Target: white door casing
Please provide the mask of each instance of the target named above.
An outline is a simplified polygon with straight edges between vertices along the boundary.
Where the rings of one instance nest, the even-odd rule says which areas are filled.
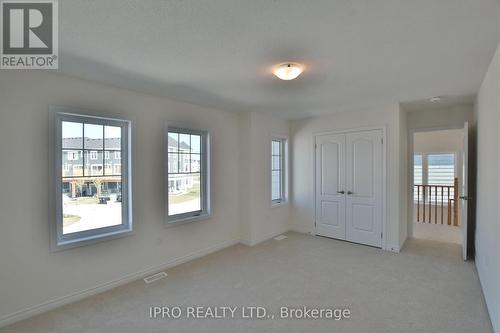
[[[316,200],[315,204],[316,216],[316,234],[320,235],[344,240],[346,239],[345,218],[345,143],[346,139],[344,134],[331,134],[316,137]]]
[[[462,250],[463,260],[467,260],[468,255],[467,250],[468,221],[467,217],[468,211],[468,200],[470,200],[468,193],[468,140],[469,142],[468,136],[469,126],[468,122],[465,122],[464,129],[463,152],[462,165],[462,182],[460,190],[459,209],[459,220],[462,225],[462,235],[463,239],[462,246]]]
[[[315,198],[316,234],[324,236],[378,247],[382,247],[383,213],[383,153],[383,130],[368,130],[364,131],[335,134],[318,135],[315,139]]]
[[[382,168],[383,164],[382,157],[383,153],[382,146],[382,132],[379,130],[346,134],[346,184],[347,188],[346,201],[346,239],[353,242],[379,247],[382,245],[382,218],[383,186],[382,181],[383,177]]]

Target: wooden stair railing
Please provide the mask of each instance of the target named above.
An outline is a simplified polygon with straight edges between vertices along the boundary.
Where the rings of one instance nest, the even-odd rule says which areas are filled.
[[[440,185],[426,185],[418,184],[414,185],[414,190],[417,195],[413,198],[416,199],[417,222],[441,224],[445,224],[444,213],[445,207],[447,210],[447,215],[446,224],[451,225],[458,226],[458,178],[454,178],[454,186]]]

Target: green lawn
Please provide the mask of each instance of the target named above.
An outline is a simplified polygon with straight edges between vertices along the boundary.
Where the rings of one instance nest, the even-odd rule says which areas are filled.
[[[67,214],[63,214],[63,226],[68,226],[79,221],[81,218],[80,216],[76,215]]]
[[[169,203],[172,204],[180,203],[191,200],[196,199],[200,197],[200,190],[199,186],[195,186],[190,192],[180,195],[172,196],[169,197]]]
[[[98,198],[96,197],[81,197],[70,201],[70,203],[74,205],[89,204],[97,204],[98,202]]]

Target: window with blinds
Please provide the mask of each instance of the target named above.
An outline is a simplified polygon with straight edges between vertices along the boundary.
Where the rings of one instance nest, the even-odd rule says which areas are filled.
[[[455,154],[427,154],[428,168],[428,179],[427,183],[431,185],[447,185],[451,186],[454,184],[455,170]]]
[[[431,154],[414,154],[414,185],[427,185],[448,186],[452,186],[449,190],[450,197],[453,197],[454,193],[453,187],[456,170],[456,155],[453,153],[435,153]],[[426,193],[426,197],[429,198],[429,194],[431,202],[440,202],[441,198],[448,198],[448,188],[437,187],[433,189],[432,193]],[[414,191],[414,199],[415,201],[419,200],[417,191]],[[422,200],[422,192],[420,195],[420,200]]]
[[[415,154],[414,157],[414,185],[422,185],[423,183],[423,156],[420,154]],[[418,199],[418,194],[415,190],[414,193],[414,200],[417,201]]]

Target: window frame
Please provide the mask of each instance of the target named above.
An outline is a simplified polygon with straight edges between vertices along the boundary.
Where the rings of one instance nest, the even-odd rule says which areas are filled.
[[[276,207],[287,204],[288,200],[288,188],[287,184],[288,174],[288,165],[287,161],[288,151],[288,137],[284,136],[271,136],[270,146],[271,150],[269,155],[271,160],[270,165],[270,190],[271,206]],[[280,141],[280,167],[281,165],[280,174],[280,199],[272,199],[272,188],[273,158],[273,154],[272,147],[274,141]]]
[[[208,130],[204,130],[173,126],[165,126],[164,135],[164,186],[165,204],[165,222],[166,226],[173,226],[206,219],[210,218],[212,214],[211,201],[211,174],[210,151],[210,134]],[[169,159],[168,140],[170,132],[182,134],[196,135],[200,136],[200,184],[201,210],[173,215],[169,216]]]
[[[133,234],[132,195],[132,124],[130,120],[103,117],[93,115],[87,111],[73,108],[51,106],[50,109],[53,117],[52,146],[53,151],[52,155],[53,185],[53,213],[54,215],[50,224],[51,246],[51,251],[56,251],[83,246],[103,241],[122,237]],[[62,172],[62,123],[66,121],[107,126],[114,126],[121,127],[121,136],[122,168],[121,180],[122,202],[122,223],[118,225],[99,228],[66,234],[63,233]]]

